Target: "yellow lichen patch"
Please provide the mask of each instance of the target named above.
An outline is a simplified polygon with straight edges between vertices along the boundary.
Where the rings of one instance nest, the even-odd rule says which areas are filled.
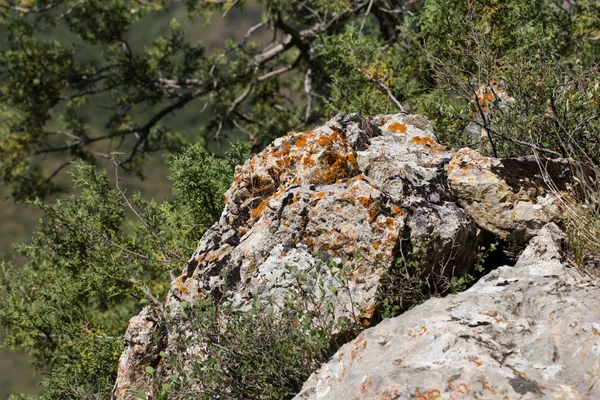
[[[248,229],[245,227],[240,227],[238,230],[238,234],[240,237],[245,235],[247,233]]]
[[[396,133],[403,134],[405,134],[407,130],[407,126],[404,124],[397,122],[390,124],[387,128],[387,129]]]
[[[185,294],[189,292],[189,290],[185,285],[182,280],[182,276],[181,276],[177,278],[173,281],[173,282],[175,286],[179,292]]]
[[[251,209],[250,215],[251,217],[256,219],[260,217],[265,208],[269,200],[270,202],[271,197],[267,197],[269,198],[264,199],[257,207],[252,210]]]
[[[414,136],[410,141],[416,144],[425,148],[431,153],[432,153],[444,151],[447,149],[445,147],[439,144],[429,137]]]
[[[405,214],[405,213],[401,208],[396,205],[392,205],[392,212],[397,216],[404,216]]]

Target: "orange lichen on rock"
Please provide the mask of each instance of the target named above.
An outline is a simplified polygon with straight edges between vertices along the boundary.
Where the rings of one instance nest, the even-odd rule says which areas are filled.
[[[363,332],[358,337],[351,342],[351,343],[354,347],[351,353],[351,357],[352,362],[355,362],[360,360],[364,357],[360,354],[366,349],[367,345],[367,341]]]
[[[321,200],[325,198],[326,197],[326,193],[322,191],[322,192],[315,193],[311,193],[310,196],[311,201],[313,206]]]
[[[380,400],[394,400],[399,398],[399,390],[395,388],[392,389],[384,388],[375,393],[375,397],[373,398]]]
[[[271,197],[267,197],[269,198],[264,199],[257,207],[252,210],[251,209],[250,216],[253,218],[259,218],[264,210],[269,200],[270,202]]]
[[[476,366],[479,367],[484,364],[478,360],[480,359],[476,356],[467,356],[469,357],[465,357],[468,361],[472,363]]]
[[[318,163],[317,165],[306,178],[305,183],[324,184],[330,184],[338,182],[339,180],[348,178],[354,170],[358,168],[354,155],[349,152],[338,152],[340,151],[333,148],[320,153],[318,157]]]
[[[380,120],[379,125],[382,126],[384,125],[392,119],[392,117],[390,116],[386,117],[388,118],[382,119]]]
[[[310,131],[303,132],[298,135],[296,139],[295,145],[299,148],[303,148],[307,146],[309,139],[313,137],[315,135],[312,135],[312,130],[308,130]]]
[[[436,400],[440,398],[441,398],[441,394],[440,390],[436,389],[433,389],[428,391],[422,392],[418,387],[413,394],[412,393],[411,399],[420,400]]]
[[[392,212],[397,216],[404,216],[405,214],[405,213],[401,208],[396,205],[392,205]]]
[[[366,377],[363,381],[359,387],[359,389],[360,393],[364,396],[369,394],[370,388],[372,387],[373,383],[372,379]]]
[[[370,321],[368,321],[372,318],[376,308],[376,304],[375,303],[371,303],[363,310],[362,317],[365,321],[364,323],[367,323],[367,326],[370,325]]]
[[[405,134],[407,130],[407,126],[404,124],[397,122],[390,124],[387,128],[388,130],[401,134]]]
[[[189,290],[183,282],[182,279],[181,275],[172,282],[180,293],[185,294],[189,292]]]
[[[310,131],[298,133],[292,132],[253,158],[245,168],[237,173],[231,192],[228,197],[237,198],[231,194],[237,189],[248,191],[241,197],[237,197],[243,209],[251,208],[250,217],[255,219],[260,217],[272,193],[278,188],[282,193],[294,184],[329,184],[350,177],[358,168],[356,157],[343,132],[322,130]]]
[[[427,149],[430,153],[434,153],[444,151],[447,149],[445,147],[439,144],[434,140],[432,138],[428,137],[414,136],[410,141],[414,143]]]
[[[427,328],[425,326],[421,326],[419,330],[413,333],[412,332],[408,332],[410,333],[408,334],[414,338],[418,338],[425,334],[427,332]]]
[[[368,222],[371,223],[373,222],[377,214],[380,210],[380,205],[373,199],[369,197],[365,196],[358,196],[357,199],[360,204],[368,211]]]

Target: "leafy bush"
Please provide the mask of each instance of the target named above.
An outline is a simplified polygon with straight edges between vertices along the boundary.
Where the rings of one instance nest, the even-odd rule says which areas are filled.
[[[78,164],[73,175],[74,182],[81,192],[49,205],[38,200],[34,203],[45,213],[39,228],[31,243],[18,245],[17,249],[28,260],[22,268],[3,260],[0,276],[0,324],[8,331],[3,346],[24,351],[32,355],[38,367],[51,370],[51,376],[44,380],[44,398],[106,398],[114,383],[116,362],[122,350],[122,335],[130,317],[139,311],[142,305],[151,302],[158,306],[167,291],[171,269],[179,270],[206,228],[219,217],[223,204],[223,194],[233,176],[234,166],[246,158],[247,146],[236,144],[227,159],[217,159],[198,146],[193,146],[172,161],[173,175],[177,180],[172,199],[161,204],[144,200],[137,194],[130,201],[122,191],[113,189],[106,174],[87,164]],[[188,190],[198,193],[210,191],[212,196],[190,196]],[[134,221],[126,217],[131,212],[138,214]]]
[[[600,45],[583,34],[587,29],[597,30],[600,21],[597,2],[580,1],[571,7],[549,0],[527,2],[515,0],[500,2],[491,0],[481,2],[436,0],[427,2],[419,20],[422,38],[437,87],[445,94],[434,101],[425,102],[418,105],[427,115],[437,116],[438,127],[443,127],[442,136],[450,145],[473,145],[482,139],[487,146],[483,148],[498,156],[511,156],[540,152],[546,156],[592,157],[597,164],[600,151],[597,131],[598,105],[595,100],[598,94],[598,80],[596,60],[600,54]],[[479,138],[468,137],[464,130],[469,126],[478,128]]]
[[[451,293],[457,293],[465,290],[475,282],[477,277],[483,275],[486,270],[485,263],[491,253],[497,250],[497,243],[491,243],[487,246],[479,246],[474,256],[474,263],[471,273],[460,276],[455,275],[448,267],[450,259],[442,261],[439,265],[433,265],[427,256],[431,249],[432,243],[439,235],[434,234],[418,246],[402,246],[386,272],[382,277],[381,286],[378,292],[379,316],[382,319],[392,318],[434,296],[442,296]]]
[[[18,3],[0,0],[0,24],[10,41],[0,52],[0,181],[13,186],[13,197],[18,200],[45,196],[58,190],[54,177],[74,159],[92,162],[111,157],[114,143],[126,153],[118,166],[139,173],[148,153],[164,150],[180,152],[184,139],[176,119],[167,116],[179,110],[198,126],[198,109],[207,110],[201,117],[200,142],[214,144],[229,136],[246,136],[257,149],[288,130],[314,126],[339,111],[372,114],[406,110],[433,117],[440,141],[451,146],[476,145],[487,154],[509,156],[533,153],[582,159],[597,171],[600,162],[599,109],[600,5],[597,0],[482,0],[436,0],[401,2],[344,0],[299,2],[261,1],[260,20],[240,42],[224,41],[219,49],[208,49],[188,35],[199,18],[246,8],[248,2],[117,1],[35,0]],[[17,246],[28,262],[21,268],[3,260],[0,278],[0,324],[9,331],[3,345],[33,354],[39,367],[53,371],[45,383],[45,398],[105,398],[112,387],[125,322],[146,302],[160,308],[172,271],[185,261],[206,228],[219,217],[234,168],[246,158],[249,149],[237,145],[224,160],[214,157],[198,143],[172,159],[173,196],[161,204],[111,187],[108,177],[87,164],[76,163],[73,180],[77,193],[51,204],[35,200],[45,215],[31,243]],[[158,392],[184,397],[198,385],[200,396],[287,397],[328,352],[336,331],[329,323],[308,324],[332,313],[331,303],[312,298],[303,303],[291,297],[286,310],[275,310],[275,304],[257,303],[248,314],[229,309],[217,300],[190,305],[183,317],[203,321],[196,329],[203,334],[180,344],[186,350],[208,339],[202,352],[220,356],[195,366],[192,377],[174,353],[164,358],[183,380],[157,382]],[[433,283],[424,277],[424,248],[415,248],[395,259],[382,290],[383,316],[390,316],[432,294],[461,289],[470,283],[469,278],[435,277]],[[569,242],[577,265],[582,266],[598,252],[598,186],[580,175],[582,196],[574,202],[564,199],[571,211],[566,216]],[[139,22],[169,10],[178,15],[171,23],[133,44],[131,38]],[[331,266],[342,288],[346,281],[345,265]],[[53,169],[44,168],[44,157],[55,154]],[[69,40],[55,40],[61,29],[70,32]],[[336,320],[351,330],[356,320]],[[261,41],[267,36],[275,41],[268,46]],[[360,320],[360,310],[351,310],[351,315]],[[251,333],[261,339],[251,344]]]
[[[300,272],[288,265],[289,272],[294,272],[294,281],[281,305],[268,298],[254,300],[250,309],[243,311],[232,308],[223,298],[217,299],[211,297],[191,303],[183,302],[183,308],[171,337],[177,338],[175,348],[161,354],[162,360],[157,368],[148,367],[146,371],[154,377],[154,388],[153,399],[211,399],[216,397],[226,399],[287,399],[299,392],[304,382],[326,359],[359,330],[360,311],[350,298],[350,303],[341,315],[335,311],[341,296],[345,297],[348,292],[347,270],[353,265],[346,261],[339,263],[331,261],[317,263],[310,271]],[[326,287],[321,274],[327,269],[333,275],[340,287]],[[139,398],[146,398],[145,393],[136,393]]]

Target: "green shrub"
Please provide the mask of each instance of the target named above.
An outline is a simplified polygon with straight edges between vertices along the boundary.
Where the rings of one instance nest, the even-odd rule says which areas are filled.
[[[248,311],[237,310],[226,304],[225,299],[209,298],[191,303],[184,303],[175,332],[170,336],[179,338],[170,354],[163,352],[160,367],[146,369],[155,379],[153,399],[210,399],[214,398],[233,399],[289,399],[299,392],[306,379],[338,348],[357,333],[360,310],[352,303],[342,316],[336,313],[337,298],[348,292],[347,270],[351,263],[318,262],[310,271],[300,273],[291,266],[287,268],[294,273],[294,283],[290,288],[282,304],[277,304],[271,299],[255,299]],[[326,267],[340,284],[337,290],[325,286],[322,274]],[[137,397],[146,398],[146,394],[138,393]]]
[[[43,382],[45,389],[43,397],[49,399],[80,398],[107,398],[114,384],[117,361],[123,347],[122,335],[130,318],[138,312],[143,304],[152,303],[157,307],[167,291],[171,270],[179,271],[208,225],[218,219],[224,203],[223,195],[233,176],[234,167],[246,157],[248,147],[236,144],[227,159],[217,159],[198,146],[193,146],[172,161],[173,175],[177,180],[172,199],[160,204],[144,200],[138,195],[128,198],[123,191],[112,188],[106,173],[99,172],[92,166],[81,163],[76,165],[73,179],[80,192],[49,205],[38,200],[34,202],[45,214],[31,243],[18,245],[17,250],[28,260],[21,268],[2,260],[0,274],[0,324],[7,332],[3,346],[24,351],[33,356],[37,367],[52,372]],[[209,191],[211,196],[192,195]],[[135,219],[127,218],[128,213],[136,214]]]

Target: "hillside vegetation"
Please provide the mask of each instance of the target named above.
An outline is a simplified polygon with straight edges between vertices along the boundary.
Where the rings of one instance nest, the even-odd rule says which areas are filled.
[[[439,142],[453,148],[472,146],[487,155],[499,157],[526,155],[577,160],[579,181],[573,198],[561,198],[568,210],[563,221],[574,264],[582,268],[596,260],[600,244],[598,186],[592,178],[600,166],[600,4],[598,0],[324,0],[196,1],[174,0],[0,0],[0,32],[5,39],[0,50],[0,181],[7,198],[2,226],[2,251],[9,254],[0,264],[0,325],[7,333],[1,345],[28,353],[39,370],[44,372],[42,399],[107,398],[113,387],[127,321],[145,305],[159,304],[173,277],[179,275],[203,233],[219,218],[236,166],[288,131],[306,131],[341,112],[371,115],[402,112],[425,115],[433,121]],[[296,342],[290,327],[287,359],[306,366],[305,355],[325,356],[328,350],[321,339]],[[265,383],[252,387],[253,397],[290,397]],[[204,303],[194,311],[213,324],[219,309]],[[254,365],[256,350],[250,348],[244,369]],[[267,342],[274,333],[262,324]],[[13,254],[9,242],[17,243]]]

